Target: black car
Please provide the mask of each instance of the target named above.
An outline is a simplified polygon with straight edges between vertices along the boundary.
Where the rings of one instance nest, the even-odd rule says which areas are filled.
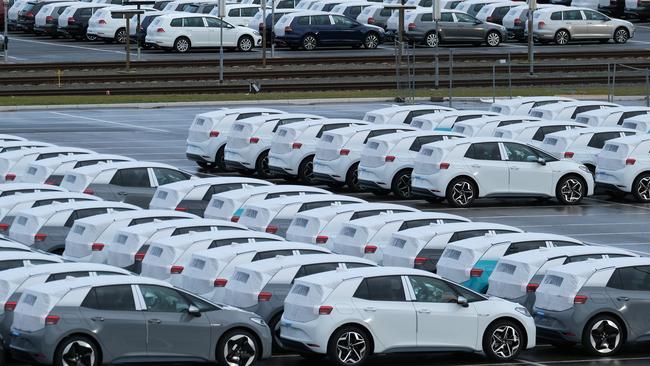
[[[59,17],[67,17],[67,22],[65,26],[59,26],[56,30],[67,37],[79,40],[87,39],[92,40],[86,37],[86,32],[89,24],[89,20],[96,10],[107,6],[107,4],[99,4],[89,3],[79,7],[70,7],[63,12]],[[118,1],[121,5],[121,0]]]
[[[157,14],[144,15],[141,19],[140,29],[137,30],[135,37],[131,37],[133,38],[136,44],[140,44],[143,48],[147,49],[153,46],[150,44],[146,44],[147,29],[154,19],[163,14],[159,13]]]
[[[266,25],[265,29],[263,24],[260,19],[258,26],[259,33],[263,35],[264,31],[266,31],[266,39],[267,45],[273,44],[273,25],[278,23],[278,20],[284,15],[289,13],[294,12],[293,9],[276,9],[275,12],[268,11],[266,15]],[[271,18],[274,15],[274,20],[272,25]],[[259,18],[261,18],[261,14],[259,14]],[[259,19],[257,15],[255,19]]]

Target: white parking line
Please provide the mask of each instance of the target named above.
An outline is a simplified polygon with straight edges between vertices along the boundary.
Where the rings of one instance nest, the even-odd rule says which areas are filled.
[[[169,133],[169,131],[160,129],[139,126],[116,122],[87,117],[74,115],[58,112],[49,112],[49,113],[61,116],[65,116],[75,118],[87,120],[104,123],[111,124],[119,125],[131,128],[147,130],[155,131],[160,132]]]
[[[618,202],[614,202],[601,199],[594,198],[592,197],[587,198],[587,199],[602,203],[606,203],[620,205],[624,206],[637,208],[646,210],[650,210],[650,207],[646,207],[628,203]]]
[[[639,43],[646,44],[650,44],[650,42],[645,41],[633,40],[628,40],[628,42],[633,43]]]
[[[12,41],[21,42],[40,44],[52,46],[57,46],[71,48],[87,50],[93,51],[106,52],[112,53],[125,54],[125,51],[109,50],[96,48],[80,46],[71,45],[56,43],[46,42],[40,41],[30,40],[19,38],[12,38]]]

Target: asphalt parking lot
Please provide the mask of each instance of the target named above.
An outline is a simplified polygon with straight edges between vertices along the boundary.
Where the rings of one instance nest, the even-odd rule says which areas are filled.
[[[9,62],[66,62],[117,61],[126,59],[124,45],[114,44],[106,44],[102,42],[81,42],[70,39],[52,39],[48,37],[31,35],[18,32],[10,34]],[[623,50],[650,50],[650,22],[635,23],[636,29],[635,37],[622,45],[611,42],[605,45],[595,42],[572,43],[567,46],[561,47],[552,44],[544,46],[536,44],[536,52],[580,52],[609,50],[613,52]],[[394,49],[392,44],[384,44],[375,50],[340,48],[318,49],[314,51],[294,51],[278,48],[274,56],[280,58],[318,56],[337,56],[394,55]],[[204,50],[193,50],[188,54],[167,53],[160,50],[142,50],[141,60],[198,60],[218,58],[219,49],[206,49]],[[508,42],[496,48],[491,48],[486,46],[478,47],[467,45],[453,45],[455,54],[470,53],[501,54],[527,52],[527,47],[526,43]],[[257,48],[254,52],[246,53],[231,51],[225,51],[225,59],[261,58],[261,49]],[[425,54],[433,52],[431,48],[417,48],[416,54]],[[448,52],[449,46],[441,45],[440,52]],[[137,59],[134,52],[131,59]]]
[[[215,109],[215,107],[185,107],[146,109],[67,109],[0,112],[3,133],[20,135],[31,140],[38,140],[63,145],[89,148],[101,153],[123,154],[136,159],[164,162],[200,175],[211,175],[215,172],[198,170],[197,165],[185,159],[185,141],[188,128],[195,114]],[[472,209],[452,209],[443,204],[432,204],[422,200],[390,201],[416,207],[422,210],[447,212],[466,216],[475,221],[488,221],[517,226],[527,231],[538,231],[568,235],[591,243],[611,245],[650,254],[650,205],[639,204],[629,199],[613,199],[598,195],[584,200],[584,204],[574,207],[561,206],[553,201],[521,200],[479,200]],[[525,352],[517,365],[649,365],[650,357],[643,346],[631,347],[614,359],[599,359],[588,356],[578,349],[566,351],[543,345],[532,351]],[[467,354],[437,354],[420,356],[381,356],[373,359],[370,365],[394,365],[398,364],[419,365],[490,365],[488,361],[479,355]],[[267,106],[297,113],[311,113],[331,117],[362,118],[366,111],[387,106],[385,103],[351,103],[347,104],[311,104],[291,105],[275,104]],[[308,362],[313,366],[328,364],[320,361],[305,361],[298,356],[281,355],[261,364],[266,365],[303,365]],[[487,108],[489,103],[456,103],[455,108]],[[373,202],[381,199],[372,195],[362,193],[355,195]]]

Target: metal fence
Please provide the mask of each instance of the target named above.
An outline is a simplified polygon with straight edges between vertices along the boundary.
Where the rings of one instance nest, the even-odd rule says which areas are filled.
[[[608,62],[608,74],[607,78],[608,82],[608,101],[613,102],[615,98],[616,92],[616,79],[617,73],[623,70],[630,71],[638,73],[644,77],[645,79],[646,90],[645,95],[646,106],[650,108],[650,68],[643,68],[635,67],[623,64],[616,64],[618,63],[610,64]]]

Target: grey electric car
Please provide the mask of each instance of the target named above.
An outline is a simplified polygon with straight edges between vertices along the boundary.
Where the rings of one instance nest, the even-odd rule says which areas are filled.
[[[479,45],[484,43],[492,47],[500,46],[501,42],[507,39],[507,33],[506,28],[501,25],[481,21],[468,14],[457,11],[442,11],[440,20],[438,23],[438,32],[436,32],[436,26],[432,19],[432,13],[421,13],[408,23],[405,35],[409,41],[430,47],[434,47],[439,43],[465,43]]]
[[[10,352],[15,358],[33,363],[96,366],[115,363],[206,362],[217,362],[221,365],[252,365],[256,360],[269,357],[271,353],[271,335],[268,327],[260,317],[252,313],[213,304],[161,281],[135,276],[100,276],[64,280],[34,286],[23,292],[14,310],[14,320],[11,331]]]
[[[647,340],[650,333],[650,324],[648,320],[648,304],[650,300],[650,257],[612,258],[602,260],[590,260],[566,265],[549,269],[537,290],[533,317],[537,328],[537,337],[556,345],[564,345],[581,344],[589,353],[599,356],[611,356],[618,352],[624,344]]]

